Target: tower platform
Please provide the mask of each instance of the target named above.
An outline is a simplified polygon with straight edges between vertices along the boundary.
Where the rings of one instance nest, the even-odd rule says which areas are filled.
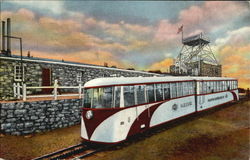
[[[203,34],[199,34],[197,35],[191,36],[183,39],[182,43],[185,45],[192,46],[196,46],[200,45],[209,44],[210,42],[210,40],[202,35]]]

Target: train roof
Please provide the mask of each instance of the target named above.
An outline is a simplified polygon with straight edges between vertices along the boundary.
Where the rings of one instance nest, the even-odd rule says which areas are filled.
[[[167,76],[165,77],[114,77],[98,78],[91,80],[85,83],[84,88],[100,87],[116,85],[121,85],[140,84],[155,83],[164,82],[185,81],[199,80],[236,80],[235,78],[219,77],[193,77],[185,76],[181,77],[173,76]]]

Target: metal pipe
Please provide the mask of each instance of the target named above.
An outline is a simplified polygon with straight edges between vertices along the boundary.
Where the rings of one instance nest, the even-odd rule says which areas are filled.
[[[11,55],[11,37],[10,39],[11,35],[11,22],[10,18],[7,18],[7,54],[10,55]]]
[[[2,21],[2,51],[4,54],[5,50],[5,21]]]

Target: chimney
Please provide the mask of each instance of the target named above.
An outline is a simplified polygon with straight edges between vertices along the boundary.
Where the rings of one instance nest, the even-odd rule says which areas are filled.
[[[2,51],[0,52],[5,53],[6,52],[5,49],[5,36],[4,38],[5,34],[5,21],[2,21]]]
[[[7,55],[9,55],[10,57],[11,53],[11,40],[10,35],[11,37],[11,22],[10,18],[7,18],[7,37],[8,35],[7,40]]]

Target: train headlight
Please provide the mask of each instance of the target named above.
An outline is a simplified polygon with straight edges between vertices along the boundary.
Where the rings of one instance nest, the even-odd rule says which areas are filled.
[[[86,116],[87,119],[91,119],[93,116],[93,111],[89,110],[90,111],[87,111],[85,116]]]

